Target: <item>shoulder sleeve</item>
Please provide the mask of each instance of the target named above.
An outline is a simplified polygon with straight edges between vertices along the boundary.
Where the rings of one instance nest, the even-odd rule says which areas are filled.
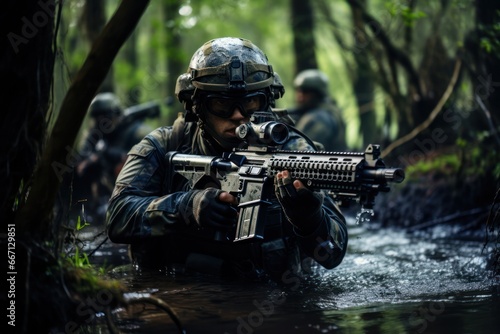
[[[287,150],[313,151],[317,150],[315,149],[311,140],[307,138],[292,130],[289,137],[288,141],[283,145],[282,149]]]
[[[180,218],[175,204],[181,196],[185,195],[184,191],[168,194],[165,183],[166,179],[167,163],[164,156],[168,151],[168,143],[172,131],[171,127],[162,127],[149,134],[129,151],[128,158],[117,179],[113,193],[109,201],[106,220],[108,235],[113,242],[124,243],[131,243],[150,236],[157,236],[166,234],[171,229],[186,225]]]

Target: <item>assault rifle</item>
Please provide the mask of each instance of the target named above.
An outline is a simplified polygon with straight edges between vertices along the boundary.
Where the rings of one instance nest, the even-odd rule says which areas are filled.
[[[147,118],[155,118],[159,117],[161,112],[159,102],[151,101],[140,104],[131,106],[123,110],[123,114],[117,126],[114,131],[118,132],[126,128],[137,121],[141,121]]]
[[[207,187],[215,187],[235,195],[239,200],[239,215],[234,238],[234,242],[252,239],[263,239],[266,212],[265,207],[276,203],[273,179],[278,172],[288,169],[292,178],[301,180],[312,191],[325,190],[343,207],[353,202],[360,203],[362,209],[358,216],[373,214],[373,207],[375,198],[379,192],[386,192],[390,190],[388,182],[401,183],[404,179],[404,170],[397,168],[387,168],[380,158],[380,146],[371,144],[362,152],[291,151],[278,149],[277,145],[283,144],[289,137],[288,125],[273,120],[261,123],[249,123],[239,126],[236,130],[237,135],[248,142],[248,149],[236,148],[231,152],[224,153],[222,157],[182,154],[174,151],[167,153],[166,157],[173,177],[177,174],[185,178],[192,189],[203,189]]]

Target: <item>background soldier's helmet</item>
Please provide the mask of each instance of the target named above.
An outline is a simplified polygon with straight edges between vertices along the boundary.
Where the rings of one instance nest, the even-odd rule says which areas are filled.
[[[104,93],[101,93],[95,96],[91,103],[89,108],[90,116],[95,118],[100,117],[107,117],[118,116],[122,114],[123,109],[120,102],[119,98],[115,94],[108,92]]]
[[[329,81],[327,76],[322,72],[316,69],[309,69],[301,72],[297,75],[294,81],[294,88],[302,90],[306,92],[315,92],[321,97],[328,97],[328,89]]]
[[[187,112],[193,111],[192,107],[208,94],[217,94],[237,96],[243,96],[252,92],[261,91],[267,95],[269,107],[275,107],[275,100],[283,96],[284,90],[281,80],[268,63],[267,56],[255,45],[249,40],[239,38],[225,37],[208,41],[197,50],[192,57],[187,72],[178,77],[175,92],[176,96],[184,105]]]

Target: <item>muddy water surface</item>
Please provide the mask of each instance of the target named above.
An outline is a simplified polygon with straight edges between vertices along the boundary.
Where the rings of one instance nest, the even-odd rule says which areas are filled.
[[[486,270],[486,257],[482,240],[470,241],[412,236],[402,231],[369,228],[366,223],[359,227],[352,218],[349,224],[350,239],[348,252],[342,264],[332,271],[320,270],[312,277],[300,282],[291,280],[282,284],[224,281],[213,277],[187,276],[179,273],[138,271],[126,264],[113,269],[109,276],[122,280],[130,291],[130,296],[153,296],[167,303],[174,312],[187,333],[500,333],[500,313],[499,280],[491,277]],[[123,310],[118,310],[114,317],[121,331],[127,333],[180,333],[168,313],[155,306],[134,306],[137,317],[130,320]],[[101,260],[108,257],[113,262],[127,262],[125,247],[107,244],[94,255]]]

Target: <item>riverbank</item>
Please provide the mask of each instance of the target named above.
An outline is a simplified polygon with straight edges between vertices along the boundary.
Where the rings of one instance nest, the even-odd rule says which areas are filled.
[[[392,185],[389,193],[380,194],[376,201],[374,219],[380,227],[389,227],[400,228],[413,235],[426,238],[437,239],[471,240],[483,242],[492,249],[491,262],[498,275],[500,266],[498,237],[500,230],[500,218],[497,214],[500,208],[499,187],[498,181],[488,173],[464,176],[460,173],[447,171],[445,166],[444,169],[423,173],[416,173],[412,170],[403,183]]]
[[[494,199],[495,192],[492,187],[479,178],[473,179],[463,182],[439,175],[427,175],[406,181],[402,184],[393,185],[390,193],[382,194],[377,198],[376,207],[379,214],[378,220],[383,227],[401,227],[415,232],[420,231],[425,232],[441,225],[449,225],[460,226],[459,230],[453,231],[456,237],[478,236],[478,232],[483,232],[489,211]]]

